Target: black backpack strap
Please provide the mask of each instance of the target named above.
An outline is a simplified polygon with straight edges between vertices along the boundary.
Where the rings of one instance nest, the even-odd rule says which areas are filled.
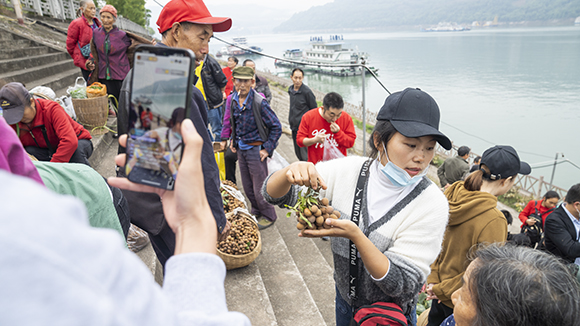
[[[55,152],[48,138],[46,128],[44,125],[41,125],[40,127],[44,138],[48,149],[49,151],[49,159],[52,159],[52,157]],[[36,140],[35,141],[36,143]]]
[[[362,199],[365,185],[369,172],[369,167],[372,160],[366,160],[361,168],[355,191],[351,216],[351,221],[358,226],[359,224],[362,205]],[[350,255],[349,259],[350,265],[349,271],[350,273],[350,290],[349,295],[352,301],[352,306],[353,314],[356,309],[355,301],[358,299],[357,294],[357,290],[359,283],[358,256],[358,251],[355,245],[352,241],[349,241]]]
[[[262,105],[262,101],[266,99],[261,95],[254,90],[254,96],[252,105],[252,109],[253,113],[260,136],[263,142],[266,142],[268,139],[270,131],[265,124],[262,118],[261,111]]]

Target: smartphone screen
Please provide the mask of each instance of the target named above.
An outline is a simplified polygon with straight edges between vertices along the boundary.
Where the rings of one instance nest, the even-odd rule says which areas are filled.
[[[131,88],[127,148],[127,161],[124,172],[131,181],[164,189],[172,190],[176,179],[183,149],[183,145],[181,133],[181,122],[190,115],[188,110],[192,83],[191,69],[193,55],[191,51],[179,49],[152,47],[139,47],[134,55],[134,63]]]

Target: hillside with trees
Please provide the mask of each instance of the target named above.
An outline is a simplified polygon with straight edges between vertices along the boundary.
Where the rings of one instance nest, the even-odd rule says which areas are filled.
[[[391,0],[387,1],[375,0],[336,0],[325,5],[313,7],[306,11],[294,14],[291,18],[274,29],[275,32],[330,30],[382,29],[391,26],[414,25],[432,25],[441,22],[454,22],[462,24],[470,24],[474,21],[491,21],[497,16],[500,22],[544,21],[573,19],[580,16],[580,1],[576,0]]]
[[[114,6],[117,10],[118,14],[144,27],[147,27],[150,16],[150,12],[145,7],[145,0],[107,0],[106,3]]]

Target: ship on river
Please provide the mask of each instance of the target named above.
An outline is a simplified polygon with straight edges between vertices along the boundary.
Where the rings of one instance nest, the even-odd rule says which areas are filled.
[[[222,47],[216,54],[217,57],[228,56],[237,56],[250,55],[255,54],[255,52],[249,51],[242,48],[248,48],[252,50],[257,52],[261,52],[262,48],[258,46],[248,46],[247,39],[244,37],[237,37],[232,39],[234,45],[231,45],[227,47]]]
[[[283,58],[294,62],[276,60],[274,64],[278,67],[292,68],[299,67],[305,71],[309,71],[338,76],[352,76],[361,75],[362,71],[360,66],[355,66],[364,63],[368,66],[369,60],[369,55],[356,49],[344,48],[343,35],[332,35],[326,40],[321,37],[311,37],[310,40],[311,47],[307,50],[297,49],[289,49],[284,52]],[[368,68],[375,73],[379,70],[373,67]],[[343,65],[338,67],[326,66],[326,65]],[[350,67],[344,65],[354,65]]]

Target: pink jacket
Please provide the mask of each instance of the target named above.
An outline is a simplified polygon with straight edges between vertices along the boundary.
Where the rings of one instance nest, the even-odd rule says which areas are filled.
[[[75,66],[79,67],[86,70],[85,63],[87,59],[83,57],[81,53],[80,48],[90,43],[93,35],[93,30],[84,17],[84,15],[80,15],[82,16],[76,19],[71,22],[68,28],[66,44],[67,51],[74,61]],[[100,22],[97,18],[93,18],[94,23],[99,27],[102,26]]]

